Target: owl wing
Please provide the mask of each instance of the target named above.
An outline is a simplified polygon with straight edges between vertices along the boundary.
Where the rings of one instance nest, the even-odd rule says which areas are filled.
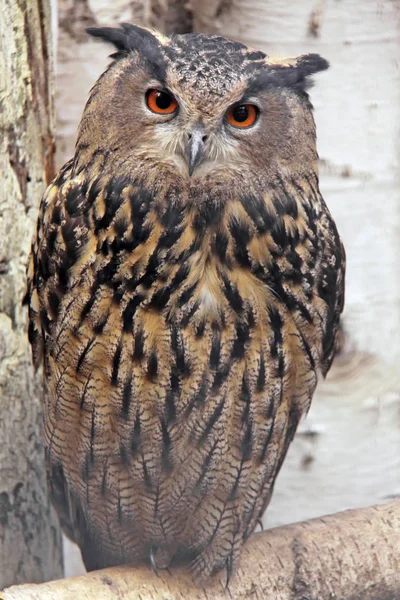
[[[62,195],[60,187],[71,175],[73,161],[69,161],[61,170],[53,182],[46,191],[42,199],[39,210],[36,232],[32,243],[27,272],[27,289],[24,303],[28,304],[29,318],[28,335],[32,348],[34,366],[37,368],[42,364],[52,325],[56,315],[63,288],[62,274],[59,273],[60,268],[67,268],[68,258],[68,240],[62,237],[62,227],[64,232],[71,230],[72,220],[61,208],[62,203],[60,199]],[[63,212],[63,223],[61,221]]]

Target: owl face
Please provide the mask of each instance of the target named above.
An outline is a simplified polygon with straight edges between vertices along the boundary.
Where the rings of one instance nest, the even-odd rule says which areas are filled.
[[[229,179],[239,172],[254,176],[259,173],[285,169],[307,168],[307,164],[316,160],[315,129],[310,105],[305,89],[309,75],[326,68],[328,63],[317,55],[308,55],[284,61],[266,57],[264,53],[251,50],[239,43],[214,35],[192,34],[165,37],[160,34],[130,25],[123,25],[121,29],[89,29],[90,33],[114,44],[119,51],[112,57],[116,60],[96,84],[83,116],[78,142],[86,148],[89,142],[109,148],[124,166],[146,162],[146,168],[170,168],[183,180],[194,180],[217,173]]]

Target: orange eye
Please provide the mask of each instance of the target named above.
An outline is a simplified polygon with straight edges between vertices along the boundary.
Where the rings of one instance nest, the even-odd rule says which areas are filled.
[[[258,109],[255,105],[249,104],[244,104],[240,105],[235,105],[229,108],[226,114],[228,122],[232,125],[239,128],[246,128],[252,126],[256,121],[258,114]]]
[[[148,108],[153,112],[159,114],[171,114],[175,112],[178,108],[178,104],[174,97],[166,91],[161,91],[156,89],[152,89],[147,92],[146,96],[146,100]]]

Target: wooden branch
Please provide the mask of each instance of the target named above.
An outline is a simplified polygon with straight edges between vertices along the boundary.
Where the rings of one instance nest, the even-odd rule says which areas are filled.
[[[177,569],[170,573],[162,570],[158,578],[149,568],[118,567],[95,572],[79,577],[42,584],[17,586],[6,589],[0,597],[4,600],[75,600],[79,598],[102,600],[170,600],[174,599],[199,600],[230,598],[237,599],[285,600],[393,600],[400,597],[400,501],[391,504],[343,512],[326,517],[274,529],[252,536],[244,549],[240,566],[226,591],[224,574],[216,578],[205,588],[196,588],[190,575]]]

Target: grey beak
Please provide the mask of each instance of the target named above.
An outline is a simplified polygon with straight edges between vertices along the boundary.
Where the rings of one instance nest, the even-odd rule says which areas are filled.
[[[196,127],[188,136],[187,155],[187,159],[189,174],[191,177],[196,167],[201,161],[204,155],[205,146],[205,142],[207,138],[202,128]]]

